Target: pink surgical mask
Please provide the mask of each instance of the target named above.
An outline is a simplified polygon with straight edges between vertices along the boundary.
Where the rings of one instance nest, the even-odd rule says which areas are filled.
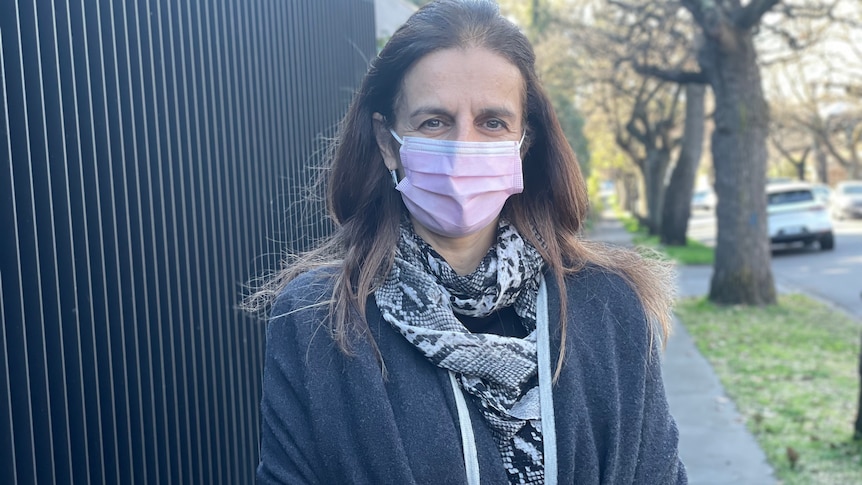
[[[390,130],[395,139],[401,143],[400,156],[405,175],[395,188],[400,191],[405,205],[413,217],[430,231],[447,237],[458,237],[471,234],[485,227],[499,215],[506,200],[512,195],[523,191],[523,178],[520,152],[523,136],[520,141],[482,142],[451,141],[407,136],[402,140],[394,131]]]

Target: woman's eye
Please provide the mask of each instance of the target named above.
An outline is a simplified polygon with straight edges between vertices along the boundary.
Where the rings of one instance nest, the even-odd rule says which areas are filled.
[[[497,129],[503,128],[505,125],[502,121],[494,119],[495,120],[489,120],[485,123],[487,128],[496,130]]]

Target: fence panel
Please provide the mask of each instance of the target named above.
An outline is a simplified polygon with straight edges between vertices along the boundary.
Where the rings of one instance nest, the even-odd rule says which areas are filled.
[[[375,50],[372,0],[233,0],[174,2],[163,0],[83,0],[52,2],[12,0],[0,4],[0,320],[0,482],[14,484],[47,483],[251,483],[258,456],[260,378],[263,356],[263,324],[236,310],[244,281],[274,265],[285,246],[301,250],[328,231],[319,203],[304,198],[325,137],[331,136]]]

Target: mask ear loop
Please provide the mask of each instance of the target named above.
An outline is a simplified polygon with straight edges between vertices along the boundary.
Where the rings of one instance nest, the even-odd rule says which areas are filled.
[[[399,144],[403,145],[403,139],[397,135],[397,134],[394,130],[390,128],[389,130],[390,132]]]
[[[403,139],[398,136],[396,132],[392,129],[390,128],[389,130],[392,135],[399,143],[399,144],[403,145]],[[394,186],[397,186],[399,182],[397,178],[396,170],[390,170],[390,173],[392,177]]]
[[[519,150],[522,145],[526,135],[526,129],[522,134],[522,136],[517,145],[517,147]]]

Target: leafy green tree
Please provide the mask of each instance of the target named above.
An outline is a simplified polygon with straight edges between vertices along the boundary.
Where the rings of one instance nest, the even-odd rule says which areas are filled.
[[[650,14],[645,20],[641,11],[634,13],[603,1],[594,0],[571,3],[564,21],[567,26],[567,36],[562,42],[575,52],[577,74],[582,83],[582,97],[586,102],[588,111],[592,117],[597,110],[603,112],[617,143],[639,170],[644,190],[637,190],[640,200],[634,211],[652,234],[662,234],[667,175],[673,166],[672,159],[680,143],[680,129],[683,113],[683,89],[676,84],[655,79],[638,73],[632,67],[636,61],[646,59],[656,50],[668,56],[674,55],[684,62],[691,58],[691,50],[673,44],[662,50],[657,45],[665,36],[669,37],[678,30],[681,22],[672,15],[673,11],[659,5],[643,9]],[[681,216],[672,211],[671,217],[683,217],[681,226],[684,232],[689,215]],[[671,203],[679,203],[678,193],[673,194]],[[626,182],[625,187],[632,190],[633,184]],[[684,202],[687,207],[691,196]]]
[[[576,62],[573,57],[574,53],[564,37],[565,26],[557,20],[563,17],[562,12],[567,6],[567,2],[560,0],[533,0],[527,1],[499,0],[502,13],[517,21],[533,44],[537,56],[536,69],[551,100],[567,139],[577,155],[580,166],[586,178],[590,171],[590,153],[588,140],[583,134],[584,118],[576,102],[577,94]]]

